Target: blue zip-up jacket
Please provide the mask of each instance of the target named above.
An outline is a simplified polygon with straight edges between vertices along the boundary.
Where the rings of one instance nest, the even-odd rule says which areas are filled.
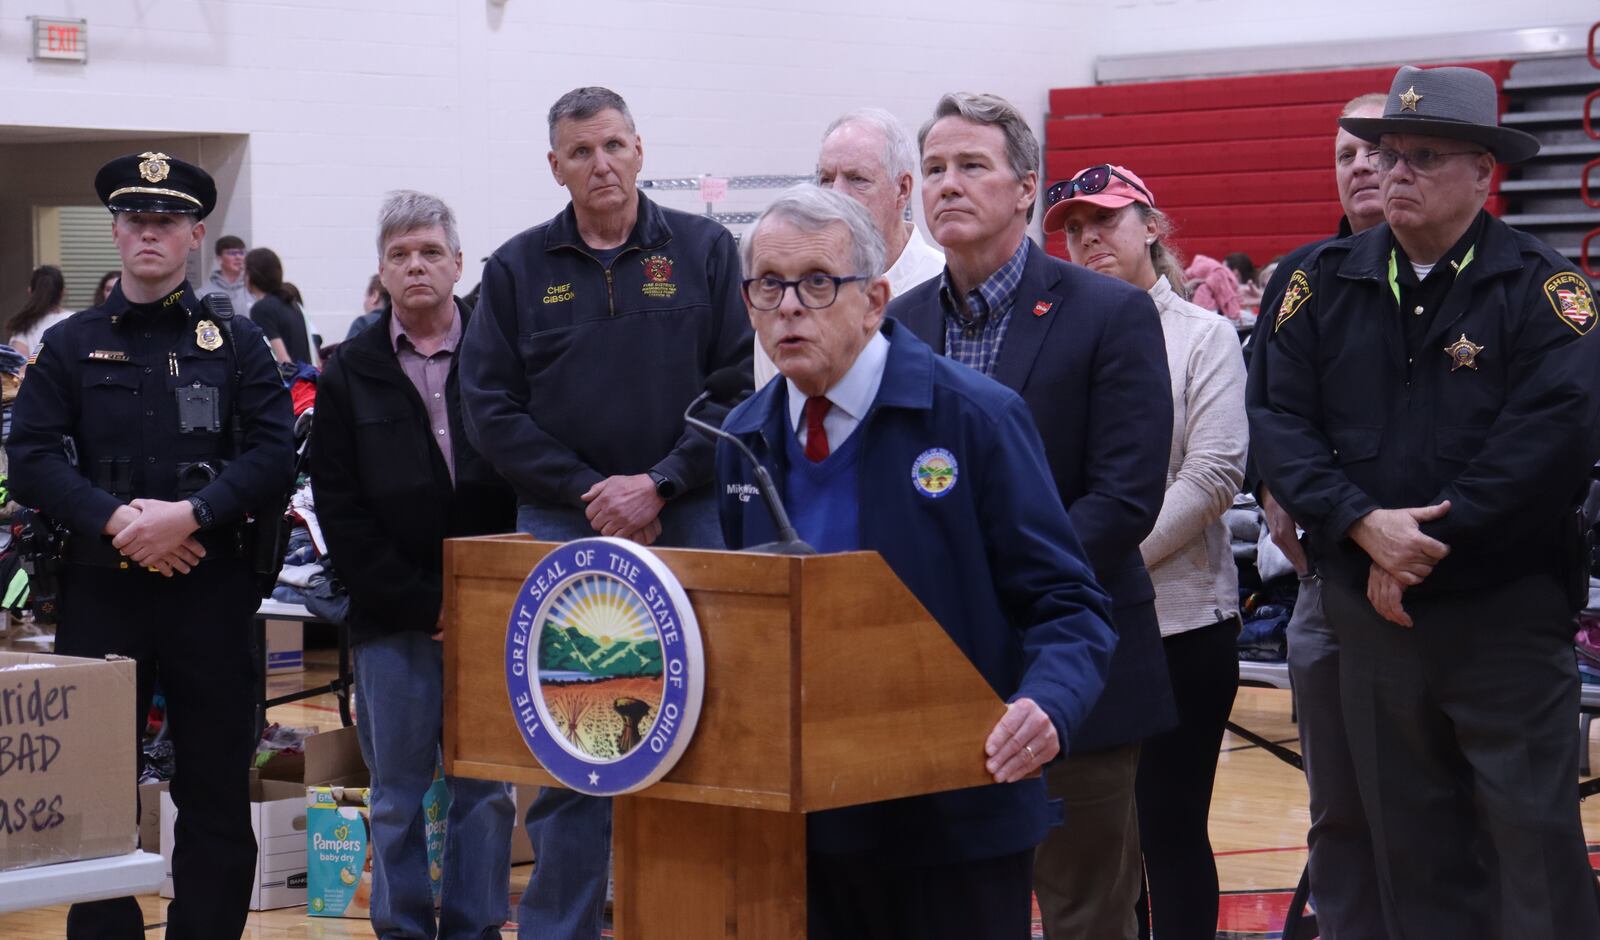
[[[460,381],[467,431],[472,444],[514,486],[522,503],[582,507],[581,495],[607,476],[655,471],[672,480],[682,494],[711,482],[714,447],[699,433],[686,430],[683,411],[705,388],[721,389],[696,414],[715,425],[752,384],[751,327],[740,294],[741,270],[734,241],[726,228],[706,218],[656,206],[641,194],[635,227],[609,267],[601,264],[581,239],[572,205],[555,217],[508,240],[486,262],[478,307],[461,345]]]
[[[1022,399],[999,384],[940,356],[892,319],[882,329],[891,346],[878,396],[859,427],[859,548],[876,551],[942,626],[1002,699],[1033,698],[1053,722],[1065,750],[1101,692],[1115,643],[1108,595],[1099,587],[1055,490],[1037,430]],[[1041,777],[1010,784],[985,786],[814,814],[808,835],[812,852],[857,852],[922,864],[988,858],[1021,851],[1041,841],[1054,815]],[[774,540],[770,515],[752,493],[753,471],[726,442],[717,450],[717,492],[725,540],[730,549]],[[723,429],[743,439],[782,487],[786,462],[787,382],[774,381],[731,412]],[[915,483],[913,469],[935,448],[954,456],[954,481],[934,498]],[[974,761],[983,760],[983,741],[973,741]]]

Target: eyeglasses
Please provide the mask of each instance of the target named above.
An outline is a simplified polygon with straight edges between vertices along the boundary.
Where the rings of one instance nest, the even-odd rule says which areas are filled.
[[[797,297],[802,306],[809,309],[825,309],[836,301],[840,286],[847,283],[871,280],[865,275],[838,276],[816,273],[797,280],[784,280],[769,276],[745,279],[742,283],[744,297],[754,310],[767,311],[776,309],[781,305],[785,292],[790,288],[794,288]]]
[[[245,250],[241,249],[228,249],[221,252],[220,254],[225,257],[244,257],[246,254]]]
[[[1391,172],[1402,158],[1413,171],[1426,174],[1441,165],[1447,158],[1460,155],[1478,156],[1488,152],[1483,150],[1476,150],[1441,152],[1426,148],[1401,151],[1392,149],[1373,149],[1367,158],[1384,173]]]
[[[1109,184],[1113,177],[1121,180],[1139,191],[1153,204],[1153,197],[1146,188],[1114,169],[1109,164],[1102,164],[1085,170],[1072,180],[1061,181],[1049,187],[1046,192],[1046,209],[1076,194],[1091,195],[1103,191]]]

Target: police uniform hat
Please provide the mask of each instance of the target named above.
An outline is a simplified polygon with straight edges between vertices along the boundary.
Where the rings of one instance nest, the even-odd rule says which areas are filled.
[[[216,205],[216,188],[212,176],[198,167],[158,152],[148,151],[111,160],[101,168],[95,177],[95,188],[102,202],[113,212],[156,212],[192,214],[203,220]]]
[[[1375,143],[1384,134],[1410,134],[1464,140],[1484,146],[1502,163],[1517,163],[1535,156],[1541,143],[1529,133],[1499,125],[1498,91],[1492,78],[1480,70],[1462,67],[1443,67],[1427,69],[1404,66],[1394,76],[1381,118],[1340,118],[1339,126],[1357,137]]]

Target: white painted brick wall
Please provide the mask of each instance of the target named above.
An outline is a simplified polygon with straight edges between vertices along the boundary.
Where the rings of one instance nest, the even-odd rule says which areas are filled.
[[[1411,33],[1568,23],[1595,16],[1594,0],[1541,0],[1537,10],[1506,0],[1347,0],[1337,3],[1273,0],[819,0],[788,4],[765,0],[591,0],[587,2],[444,0],[31,0],[0,5],[0,124],[249,135],[238,185],[246,205],[230,207],[228,221],[248,220],[247,242],[277,249],[326,336],[340,335],[375,264],[373,216],[384,191],[404,186],[438,193],[459,214],[469,266],[462,290],[477,282],[478,262],[504,239],[558,211],[566,200],[546,169],[545,110],[560,93],[579,84],[605,84],[628,98],[646,145],[646,176],[808,172],[821,128],[838,112],[861,105],[887,106],[915,129],[943,90],[998,91],[1041,122],[1049,87],[1086,83],[1097,55]],[[27,14],[88,18],[91,61],[86,67],[27,61]]]

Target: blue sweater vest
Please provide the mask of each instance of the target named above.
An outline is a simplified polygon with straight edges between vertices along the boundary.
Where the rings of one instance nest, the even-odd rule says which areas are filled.
[[[858,468],[859,442],[863,435],[860,426],[835,450],[819,463],[814,463],[805,456],[794,428],[786,423],[787,470],[785,476],[785,502],[799,536],[820,553],[850,551],[860,548],[858,521]]]

